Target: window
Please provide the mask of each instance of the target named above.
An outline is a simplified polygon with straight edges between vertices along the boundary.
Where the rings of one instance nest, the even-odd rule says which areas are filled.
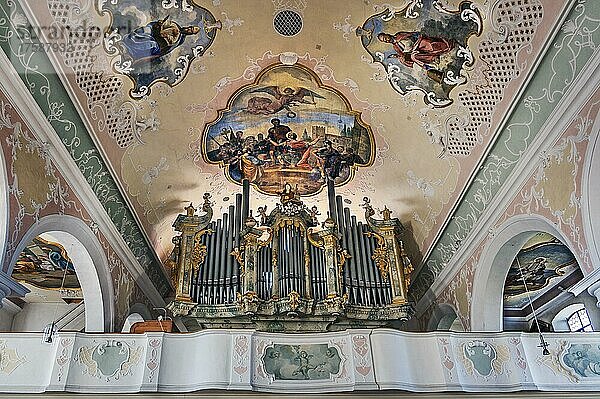
[[[593,331],[593,328],[587,312],[585,308],[582,308],[571,315],[567,319],[568,324],[570,332],[589,332]]]

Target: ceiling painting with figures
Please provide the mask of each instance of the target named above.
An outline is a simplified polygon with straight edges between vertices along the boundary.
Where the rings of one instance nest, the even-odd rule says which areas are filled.
[[[323,85],[315,74],[307,68],[297,64],[293,66],[277,65],[264,70],[254,83],[236,91],[228,102],[228,108],[219,112],[220,116],[215,122],[207,125],[203,142],[203,154],[207,162],[219,164],[224,167],[226,176],[239,185],[243,179],[248,179],[261,192],[272,195],[281,193],[286,182],[294,186],[300,195],[311,195],[320,191],[329,178],[341,186],[351,180],[355,169],[372,164],[374,156],[374,140],[370,127],[364,124],[359,113],[352,110],[347,100],[338,92]]]
[[[534,92],[525,104],[520,97],[558,29],[569,6],[564,1],[547,0],[411,0],[377,1],[216,0],[43,0],[27,2],[25,13],[36,26],[48,26],[61,33],[66,46],[54,48],[47,64],[57,70],[53,74],[41,69],[22,76],[33,81],[37,73],[51,80],[58,77],[63,91],[54,88],[35,101],[48,102],[48,121],[62,123],[61,140],[71,152],[81,151],[76,160],[88,182],[114,178],[112,195],[122,195],[131,208],[130,223],[138,225],[143,238],[164,264],[173,248],[173,221],[190,202],[201,207],[205,193],[210,193],[216,215],[228,210],[247,179],[252,192],[251,210],[274,209],[287,184],[312,209],[327,218],[327,182],[331,182],[353,215],[364,215],[363,198],[367,197],[376,214],[388,208],[403,224],[412,238],[407,250],[414,265],[434,252],[450,255],[487,204],[521,149],[534,136],[512,134],[511,129],[529,128],[549,102]],[[514,108],[523,106],[521,116],[536,111],[536,118],[510,121]],[[562,92],[561,83],[573,81],[562,75],[553,80],[548,93]],[[487,185],[481,197],[469,188],[478,184]],[[516,145],[503,137],[526,137]],[[294,15],[294,22],[280,16]],[[491,154],[501,160],[493,164]]]

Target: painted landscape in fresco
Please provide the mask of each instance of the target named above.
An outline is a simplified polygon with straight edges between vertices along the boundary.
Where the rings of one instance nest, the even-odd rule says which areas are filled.
[[[30,244],[26,246],[19,256],[12,274],[13,278],[19,281],[25,282],[42,289],[60,289],[64,276],[64,289],[70,289],[77,290],[81,288],[72,262],[68,256],[66,251],[60,244],[44,240],[40,237],[36,237]]]
[[[98,1],[100,14],[108,13],[111,17],[111,25],[105,34],[105,49],[110,56],[114,56],[113,65],[116,71],[130,77],[135,84],[130,93],[132,97],[139,98],[149,93],[151,85],[160,81],[173,86],[181,82],[185,77],[192,61],[206,52],[215,39],[217,30],[221,28],[221,24],[208,10],[197,5],[193,1],[181,0],[145,1],[140,0]]]
[[[552,280],[568,274],[578,269],[578,265],[574,256],[568,248],[554,237],[548,235],[548,240],[544,242],[539,242],[532,246],[527,246],[518,253],[516,258],[510,268],[506,279],[504,291],[504,307],[520,308],[528,303],[527,293],[523,281],[523,277],[530,293],[541,290],[548,286]],[[523,276],[521,276],[517,260],[520,264]]]
[[[373,58],[373,61],[383,65],[387,73],[389,82],[396,91],[403,95],[416,89],[425,93],[424,102],[437,108],[451,105],[452,100],[449,96],[451,90],[458,85],[465,83],[467,79],[462,68],[473,66],[475,61],[473,53],[468,45],[469,36],[481,34],[483,21],[480,12],[471,1],[462,1],[457,10],[448,10],[435,0],[425,0],[418,2],[414,2],[402,9],[388,9],[367,19],[362,27],[357,28],[356,33],[364,47]]]
[[[371,129],[361,121],[360,114],[352,110],[347,100],[338,92],[322,85],[312,71],[299,65],[277,65],[266,70],[259,76],[254,84],[243,87],[230,98],[228,109],[220,111],[220,117],[205,128],[202,150],[205,161],[221,165],[229,179],[237,183],[246,178],[263,193],[274,195],[281,193],[286,183],[291,184],[303,196],[318,193],[330,178],[339,186],[351,181],[355,168],[372,165],[374,157],[374,142]]]

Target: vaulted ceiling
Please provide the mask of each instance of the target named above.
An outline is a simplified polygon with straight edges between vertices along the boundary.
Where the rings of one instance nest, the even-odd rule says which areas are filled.
[[[418,266],[414,286],[417,296],[423,292],[458,249],[569,86],[593,50],[574,44],[576,31],[586,26],[571,1],[543,0],[446,1],[424,0],[373,1],[261,0],[30,0],[2,5],[0,12],[12,19],[11,30],[0,43],[20,76],[136,256],[146,266],[165,259],[171,249],[172,222],[188,202],[200,203],[203,193],[210,192],[217,209],[225,209],[240,190],[239,179],[253,174],[252,208],[274,205],[282,181],[291,180],[305,187],[305,202],[327,212],[322,174],[335,179],[337,190],[357,215],[365,195],[379,210],[387,206],[409,228],[411,257]],[[284,153],[256,150],[255,142],[240,144],[241,153],[219,152],[225,144],[235,147],[233,131],[243,131],[241,138],[267,136],[273,117],[307,140]],[[329,137],[343,154],[349,146],[359,156],[335,172],[319,152]],[[303,153],[321,135],[303,168],[293,155]],[[238,167],[245,153],[250,170]]]

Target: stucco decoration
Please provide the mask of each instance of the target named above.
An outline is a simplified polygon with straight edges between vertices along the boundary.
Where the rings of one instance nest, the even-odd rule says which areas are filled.
[[[208,10],[197,5],[194,1],[182,0],[167,0],[160,2],[148,2],[136,0],[122,0],[118,1],[99,1],[99,12],[103,14],[108,13],[112,19],[104,39],[105,50],[113,58],[111,64],[117,72],[128,76],[135,84],[129,94],[136,99],[148,94],[151,86],[158,82],[164,82],[171,86],[179,84],[186,76],[191,62],[196,58],[203,56],[215,39],[217,30],[222,26]]]
[[[126,238],[127,244],[161,294],[166,295],[170,289],[168,281],[145,239],[117,184],[111,177],[111,173],[94,142],[82,118],[98,119],[100,108],[109,113],[113,119],[108,120],[102,119],[99,129],[107,127],[113,132],[129,132],[131,109],[123,113],[118,109],[107,107],[103,99],[114,99],[120,86],[114,82],[104,82],[101,73],[89,72],[88,66],[95,59],[89,52],[88,35],[76,30],[70,31],[64,27],[72,22],[75,16],[92,16],[93,2],[86,2],[86,7],[81,7],[78,0],[68,1],[47,0],[49,2],[33,2],[27,6],[49,8],[56,13],[57,29],[61,32],[70,32],[68,36],[72,41],[76,36],[83,41],[72,44],[81,50],[69,55],[64,62],[81,60],[75,69],[78,73],[68,75],[67,79],[73,78],[88,88],[95,88],[94,94],[82,101],[93,109],[92,115],[80,116],[59,76],[45,51],[35,51],[40,45],[40,37],[33,32],[20,2],[10,2],[0,5],[0,24],[3,28],[0,33],[0,46],[9,59],[40,109],[64,145],[121,235]],[[63,211],[71,205],[63,194],[69,191],[66,185],[53,191],[51,198],[53,210]],[[95,26],[86,19],[78,19],[82,26]],[[15,231],[22,231],[17,223]]]
[[[475,62],[475,57],[468,45],[468,38],[473,35],[481,35],[483,28],[482,16],[476,5],[469,1],[460,2],[457,10],[449,10],[436,0],[411,1],[404,9],[390,9],[369,18],[356,32],[363,46],[372,56],[374,61],[384,65],[390,85],[402,95],[414,90],[423,91],[425,103],[434,107],[445,107],[453,102],[449,95],[453,88],[466,82],[468,78],[462,73],[463,67],[472,67]]]
[[[581,198],[581,183],[583,171],[584,155],[589,143],[588,138],[600,106],[600,91],[596,91],[580,110],[560,137],[553,143],[549,143],[548,148],[542,150],[530,176],[506,206],[505,210],[493,221],[489,231],[474,248],[472,254],[440,296],[445,301],[451,301],[455,297],[454,282],[461,279],[467,273],[471,274],[471,287],[473,276],[472,270],[480,263],[482,253],[494,239],[505,222],[518,215],[537,215],[551,223],[562,233],[561,241],[565,243],[585,275],[593,270],[585,237],[581,229],[582,223]],[[470,326],[475,322],[471,318],[471,298],[468,303],[468,312],[464,314],[465,326]],[[550,181],[562,181],[560,185],[552,185]],[[561,176],[556,180],[551,180],[550,175]],[[490,294],[481,292],[479,296]]]
[[[375,155],[374,140],[370,127],[362,121],[360,113],[352,110],[349,102],[340,92],[323,84],[315,72],[299,64],[289,65],[282,64],[268,67],[259,74],[254,82],[236,91],[228,101],[227,109],[219,111],[219,118],[205,127],[202,146],[202,155],[207,162],[220,164],[224,169],[227,178],[239,184],[244,179],[248,179],[259,191],[271,195],[278,195],[286,182],[296,187],[300,195],[311,195],[320,191],[327,179],[332,179],[338,187],[350,181],[357,167],[372,165]]]
[[[133,369],[141,360],[145,349],[141,346],[132,346],[123,341],[113,339],[109,339],[102,343],[94,346],[82,346],[78,351],[74,358],[75,361],[85,367],[82,372],[93,377],[104,379],[108,382],[112,379],[117,380],[124,376],[133,374]]]
[[[600,24],[598,4],[587,2],[577,2],[571,10],[562,29],[558,34],[531,82],[524,93],[524,101],[508,120],[505,126],[498,136],[495,147],[476,173],[472,183],[466,191],[464,197],[431,252],[424,267],[420,270],[413,283],[413,293],[420,297],[456,253],[460,252],[463,244],[491,203],[494,203],[496,195],[518,165],[522,165],[522,157],[527,151],[558,105],[575,82],[596,48],[595,42],[600,42]],[[583,239],[580,231],[573,231],[576,236],[574,241]],[[589,267],[584,260],[580,265],[584,271]],[[575,147],[566,142],[564,149],[571,150]],[[532,205],[539,204],[538,199],[532,198]],[[557,212],[552,218],[561,215]]]
[[[112,281],[111,295],[114,294],[115,306],[115,320],[111,320],[109,324],[120,325],[127,315],[131,303],[148,301],[145,295],[137,286],[133,277],[115,251],[105,235],[94,221],[81,201],[72,189],[51,158],[45,143],[37,138],[27,127],[25,122],[10,103],[4,92],[0,92],[0,125],[0,140],[4,143],[1,148],[7,161],[8,183],[12,189],[9,193],[10,212],[9,236],[6,259],[3,269],[8,271],[12,266],[10,260],[23,237],[41,218],[50,215],[68,215],[79,219],[89,227],[98,240],[108,260],[108,267]],[[21,185],[21,182],[26,182],[27,170],[32,165],[42,165],[41,170],[49,175],[54,183],[51,187],[46,188],[44,184],[32,185]],[[35,203],[24,198],[38,197],[40,190],[45,196],[46,200],[43,206],[35,205],[33,213],[28,212],[25,201],[30,204]],[[19,153],[30,153],[30,163],[24,164],[13,162]],[[34,194],[27,194],[32,188]],[[21,173],[25,167],[25,174]],[[37,180],[39,183],[46,180]]]
[[[489,377],[493,374],[498,375],[503,373],[505,363],[510,360],[510,353],[507,347],[503,345],[496,345],[480,340],[474,340],[463,343],[460,347],[460,355],[465,371],[469,376],[475,373],[482,377]]]
[[[371,349],[368,336],[359,334],[352,336],[352,346],[355,371],[366,381],[368,377],[374,378],[373,377],[374,372],[371,357]]]

